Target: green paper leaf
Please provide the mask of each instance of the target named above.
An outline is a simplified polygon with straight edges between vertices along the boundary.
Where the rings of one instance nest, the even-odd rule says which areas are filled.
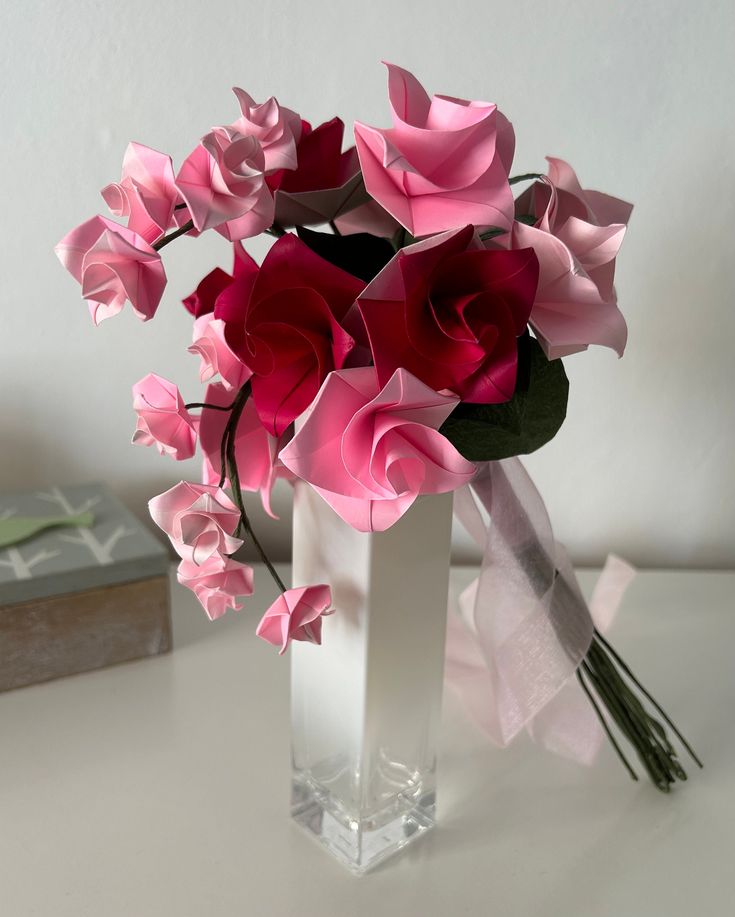
[[[87,512],[74,516],[20,517],[10,517],[0,521],[0,548],[10,546],[25,541],[50,528],[62,526],[79,527],[91,527],[95,521],[92,513]]]
[[[317,254],[334,265],[368,283],[376,276],[394,255],[393,245],[386,239],[366,233],[360,233],[343,236],[320,232],[298,226],[297,231],[299,238]]]
[[[518,341],[518,376],[515,394],[510,401],[500,404],[477,404],[461,403],[444,423],[440,430],[466,458],[472,461],[491,461],[534,452],[555,436],[565,419],[568,395],[568,382],[561,359],[549,361],[537,341],[526,332]]]

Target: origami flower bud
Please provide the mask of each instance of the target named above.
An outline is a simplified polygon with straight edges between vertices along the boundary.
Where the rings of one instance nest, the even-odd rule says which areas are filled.
[[[193,457],[196,446],[196,429],[195,420],[186,409],[184,401],[176,385],[155,374],[149,374],[133,386],[133,406],[138,416],[137,424],[132,443],[149,446],[155,445],[161,455],[169,455],[176,460],[183,460]]]
[[[160,237],[171,224],[178,193],[175,186],[173,166],[169,156],[134,142],[129,144],[124,155],[121,182],[109,184],[100,192],[114,216],[128,217],[128,228],[136,232],[150,243]]]
[[[193,344],[188,348],[188,352],[200,355],[200,381],[207,382],[219,373],[224,388],[228,391],[239,388],[253,374],[230,348],[225,337],[225,324],[222,320],[214,319],[211,314],[206,314],[194,321]]]
[[[295,169],[297,164],[296,146],[302,133],[302,122],[300,116],[288,108],[280,106],[274,96],[258,105],[246,91],[235,87],[233,89],[241,109],[241,116],[231,126],[244,136],[253,136],[259,141],[264,153],[266,173],[279,169]]]
[[[285,652],[291,640],[298,640],[321,645],[321,617],[332,613],[330,588],[326,585],[291,588],[280,595],[265,613],[256,630],[256,634],[270,644],[280,647],[279,656]]]
[[[240,520],[239,510],[223,490],[217,486],[201,485],[182,481],[164,493],[149,500],[149,509],[152,519],[169,537],[175,550],[185,560],[201,565],[211,558],[224,554],[232,554],[242,545],[242,541],[232,536]]]
[[[188,207],[196,229],[202,231],[215,227],[229,239],[239,239],[257,235],[272,224],[274,211],[273,197],[264,180],[265,158],[260,142],[254,136],[244,136],[232,127],[217,127],[203,137],[199,145],[183,163],[176,179],[177,187]]]
[[[514,148],[514,134],[510,124],[491,103],[436,96],[430,99],[414,75],[388,63],[389,95],[393,118],[393,128],[379,129],[357,122],[355,126],[356,143],[366,187],[371,196],[415,236],[423,236],[471,224],[509,229],[513,216],[513,199],[508,179]]]
[[[259,491],[264,509],[272,518],[277,518],[270,507],[272,490],[278,478],[292,479],[293,475],[282,464],[278,458],[279,447],[285,444],[285,440],[274,437],[261,424],[252,398],[246,402],[237,426],[234,445],[241,489],[253,492]],[[200,445],[204,456],[203,481],[208,484],[217,484],[221,475],[221,444],[229,414],[220,410],[203,409],[199,422]],[[205,403],[225,406],[231,403],[233,396],[220,384],[212,384],[206,390]]]
[[[95,324],[120,312],[126,300],[130,301],[137,316],[144,322],[154,316],[166,284],[166,276],[159,254],[137,233],[101,216],[95,216],[68,233],[55,247],[55,251],[62,264],[82,286],[82,296],[88,301],[90,312]]]
[[[250,596],[253,592],[253,571],[251,567],[233,560],[229,557],[223,558],[215,555],[200,565],[187,560],[181,560],[177,573],[178,582],[193,591],[211,621],[224,615],[227,610],[239,611],[243,607],[235,601],[240,597]]]
[[[363,367],[331,372],[293,440],[280,452],[281,461],[300,478],[310,483],[340,517],[359,531],[381,531],[390,527],[404,514],[419,495],[452,491],[470,481],[476,470],[438,430],[459,401],[458,397],[438,394],[404,369],[398,369],[383,389],[379,387],[374,367]]]

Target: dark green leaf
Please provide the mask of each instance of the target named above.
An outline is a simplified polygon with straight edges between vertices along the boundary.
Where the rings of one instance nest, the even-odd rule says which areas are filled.
[[[537,217],[530,214],[525,214],[515,217],[516,221],[522,223],[526,225],[534,226],[537,221]]]
[[[344,236],[314,231],[300,226],[297,231],[300,238],[316,253],[326,260],[366,282],[371,281],[395,254],[394,249],[390,242],[386,239],[366,233],[353,234]]]
[[[482,241],[486,241],[503,234],[507,232],[507,230],[496,227],[490,227],[480,233],[480,238]]]
[[[468,460],[475,461],[490,461],[531,453],[553,438],[565,420],[568,395],[568,381],[560,358],[549,362],[537,341],[526,332],[518,341],[519,355],[518,376],[515,394],[511,400],[502,404],[478,404],[460,403],[441,428],[441,431]]]

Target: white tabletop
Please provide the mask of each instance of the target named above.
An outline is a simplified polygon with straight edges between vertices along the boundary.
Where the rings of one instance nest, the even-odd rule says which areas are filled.
[[[189,594],[174,584],[175,649],[173,654],[0,695],[0,916],[9,917],[330,917],[405,915],[531,917],[687,917],[732,914],[735,825],[735,665],[735,573],[643,572],[630,588],[612,635],[617,647],[685,730],[707,767],[667,798],[646,783],[632,784],[607,747],[594,768],[583,768],[552,756],[523,738],[508,750],[496,750],[466,718],[452,694],[446,698],[439,782],[439,828],[366,877],[354,878],[292,824],[287,813],[289,780],[288,663],[253,635],[259,613],[274,596],[264,570],[257,571],[258,596],[242,614],[210,624]],[[453,572],[455,587],[469,579],[465,569]],[[581,575],[586,589],[594,578]]]

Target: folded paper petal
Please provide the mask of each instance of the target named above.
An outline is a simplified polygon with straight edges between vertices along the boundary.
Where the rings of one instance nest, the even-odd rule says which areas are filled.
[[[169,156],[138,143],[133,142],[128,145],[124,157],[120,182],[107,185],[101,192],[113,215],[128,218],[127,227],[151,243],[164,234],[171,224],[178,193],[175,185],[173,166]]]
[[[514,145],[512,129],[506,118],[499,118],[495,104],[439,96],[429,97],[413,75],[388,63],[389,95],[393,118],[393,128],[377,129],[357,122],[355,126],[356,145],[367,189],[373,198],[416,237],[456,228],[468,223],[508,229],[512,221],[513,201],[508,176]]]
[[[429,238],[402,249],[361,293],[344,326],[362,343],[360,336],[363,322],[380,384],[385,384],[398,367],[403,367],[436,391],[450,389],[467,402],[497,403],[509,400],[515,389],[517,364],[517,339],[525,329],[536,291],[538,265],[532,249],[486,251],[472,225]],[[362,321],[355,322],[357,311]]]
[[[231,240],[256,235],[271,225],[273,218],[273,197],[264,180],[265,158],[260,142],[253,136],[244,136],[232,127],[217,127],[203,137],[200,144],[185,160],[176,178],[176,185],[189,209],[195,228],[200,232],[213,227],[219,228]]]
[[[277,438],[268,433],[261,423],[252,399],[248,399],[242,412],[235,434],[235,454],[241,488],[246,491],[259,492],[265,510],[271,517],[276,518],[271,506],[271,494],[276,481],[280,478],[291,480],[293,476],[278,459],[278,450],[287,442],[287,437]],[[203,480],[205,484],[214,485],[219,482],[221,475],[221,443],[229,415],[225,412],[203,408],[199,424],[200,443],[204,457]],[[224,406],[231,404],[233,396],[222,384],[212,384],[206,390],[205,403]]]
[[[275,221],[282,227],[314,225],[331,221],[370,200],[363,182],[358,156],[354,146],[342,152],[344,125],[340,118],[335,118],[303,134],[297,148],[297,165],[295,171],[287,171],[268,179],[275,192]]]
[[[256,634],[270,644],[280,647],[279,656],[285,652],[291,640],[298,640],[321,645],[322,617],[332,613],[331,604],[331,592],[329,586],[321,584],[313,586],[292,588],[281,594],[267,610],[256,629]]]
[[[293,439],[280,453],[281,461],[297,476],[309,482],[344,520],[359,531],[382,531],[394,524],[421,494],[450,492],[468,481],[474,473],[475,466],[463,458],[438,429],[459,401],[456,397],[437,393],[403,369],[398,369],[381,390],[373,367],[364,367],[331,372]]]
[[[182,560],[178,567],[177,576],[178,582],[193,591],[211,621],[224,615],[228,609],[239,611],[243,606],[237,603],[237,598],[251,595],[253,591],[253,571],[251,567],[228,558],[214,555],[202,564],[198,565],[188,560]]]
[[[233,90],[237,98],[241,112],[240,117],[231,126],[244,136],[254,136],[259,142],[264,154],[264,168],[267,173],[279,169],[295,169],[297,165],[296,147],[302,131],[302,121],[297,113],[280,105],[274,96],[257,105],[248,93],[236,86]]]
[[[83,298],[87,300],[95,324],[121,311],[125,302],[129,300],[137,316],[144,322],[154,316],[166,284],[166,276],[159,254],[137,233],[101,216],[95,216],[68,233],[54,248],[60,261],[81,285]]]
[[[240,520],[239,510],[223,490],[217,486],[182,481],[167,491],[149,500],[149,509],[152,519],[169,537],[174,548],[182,559],[198,565],[206,563],[210,558],[233,554],[243,542],[232,536]]]
[[[621,200],[596,192],[583,190],[573,169],[563,160],[546,157],[549,163],[549,173],[523,193],[516,202],[516,215],[536,218],[535,227],[559,238],[571,253],[576,263],[596,285],[603,300],[607,302],[615,302],[614,277],[616,256],[622,243],[632,206]]]
[[[187,351],[200,356],[200,381],[207,382],[219,375],[223,386],[228,392],[241,387],[253,373],[232,350],[226,340],[226,328],[224,322],[214,318],[210,312],[195,320],[193,330],[193,342]]]
[[[188,412],[177,386],[156,374],[149,374],[133,386],[133,406],[138,416],[137,424],[132,443],[149,446],[154,445],[162,455],[169,455],[176,460],[183,460],[193,457],[196,446],[196,431],[195,420]]]
[[[263,425],[273,436],[280,436],[314,399],[323,380],[330,371],[343,366],[353,347],[353,340],[340,323],[363,286],[363,282],[321,258],[294,234],[286,234],[271,247],[260,269],[249,259],[241,259],[234,282],[217,297],[215,317],[224,320],[227,343],[253,373],[252,385],[255,404]]]
[[[553,359],[586,350],[591,343],[609,347],[622,357],[627,339],[627,325],[614,299],[608,300],[603,298],[597,285],[588,275],[562,240],[540,229],[515,222],[511,235],[511,245],[515,247],[534,250],[539,264],[538,290],[529,321],[548,358]]]

